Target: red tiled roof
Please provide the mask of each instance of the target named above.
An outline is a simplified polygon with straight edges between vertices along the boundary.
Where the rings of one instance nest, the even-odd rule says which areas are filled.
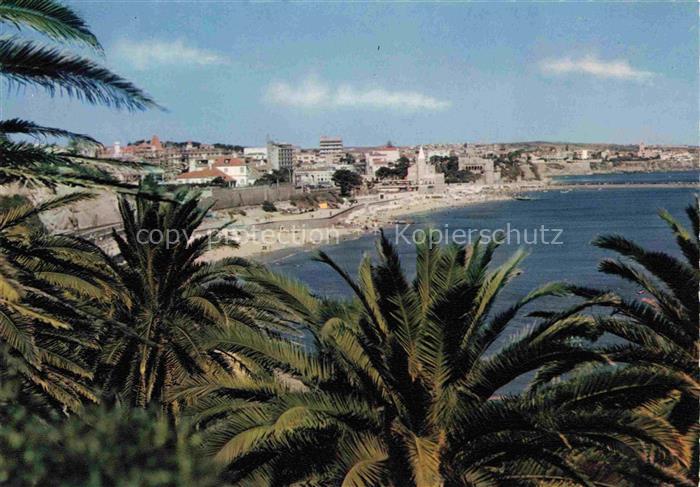
[[[227,181],[231,178],[221,171],[217,169],[203,169],[195,171],[183,173],[177,176],[176,179],[192,179],[211,178],[215,178],[220,177]]]

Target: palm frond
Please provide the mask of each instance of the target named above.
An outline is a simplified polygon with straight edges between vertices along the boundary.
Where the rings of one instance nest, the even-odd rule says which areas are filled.
[[[0,120],[0,134],[19,134],[28,135],[34,137],[60,137],[84,142],[95,145],[102,145],[97,140],[87,135],[74,133],[63,129],[41,126],[30,121],[14,118],[15,119]]]
[[[58,92],[92,104],[99,104],[120,109],[135,110],[143,110],[149,108],[160,108],[150,96],[125,79],[100,66],[90,59],[67,53],[55,48],[46,47],[31,41],[27,41],[16,37],[0,37],[0,76],[4,77],[11,83],[22,85],[36,85],[44,89],[52,96]]]
[[[29,28],[41,33],[55,40],[81,43],[101,52],[102,47],[83,19],[71,8],[51,0],[4,0],[0,5],[0,21],[9,23],[20,29]]]

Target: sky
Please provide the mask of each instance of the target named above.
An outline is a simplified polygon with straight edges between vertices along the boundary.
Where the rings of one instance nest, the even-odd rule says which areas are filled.
[[[68,1],[81,13],[105,47],[105,57],[98,60],[150,93],[167,111],[152,110],[136,114],[83,104],[30,89],[2,93],[2,116],[23,118],[92,135],[107,144],[137,140],[157,134],[161,139],[263,145],[267,137],[308,147],[317,146],[320,135],[341,135],[346,146],[455,142],[509,142],[533,140],[587,142],[697,144],[699,124],[698,47],[698,3],[386,3],[288,3]]]

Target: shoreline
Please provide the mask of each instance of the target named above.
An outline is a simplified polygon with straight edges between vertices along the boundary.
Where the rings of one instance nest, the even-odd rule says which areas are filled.
[[[389,194],[387,199],[369,199],[354,206],[337,210],[335,216],[332,211],[323,217],[323,209],[308,213],[300,219],[298,214],[293,218],[283,218],[262,222],[249,222],[247,231],[255,234],[253,238],[241,243],[238,248],[226,247],[210,250],[204,258],[211,260],[232,256],[258,260],[264,264],[273,264],[284,260],[296,254],[310,252],[326,245],[336,245],[364,237],[396,223],[412,223],[409,218],[454,208],[462,208],[481,203],[513,200],[516,195],[552,191],[571,191],[576,190],[589,191],[609,189],[694,188],[698,186],[690,183],[580,183],[574,184],[553,181],[547,182],[510,183],[494,188],[457,185],[440,194],[422,193],[403,193]],[[333,237],[314,241],[313,232],[318,235],[324,231]],[[256,237],[259,232],[266,232],[271,239],[263,243]]]
[[[253,234],[253,238],[247,238],[236,248],[226,247],[209,251],[206,255],[207,260],[214,260],[234,255],[245,258],[254,258],[266,264],[277,262],[295,254],[311,251],[326,245],[335,245],[345,242],[358,239],[376,232],[407,217],[420,215],[451,208],[464,207],[480,203],[511,200],[513,195],[525,191],[530,191],[532,187],[523,188],[519,186],[512,188],[502,188],[496,191],[467,191],[463,188],[455,189],[442,194],[427,194],[397,193],[394,197],[364,202],[337,212],[344,214],[342,219],[335,221],[333,216],[329,216],[322,220],[309,215],[304,218],[286,221],[282,219],[269,222],[250,224],[247,231]],[[269,240],[262,242],[259,235],[264,231]],[[328,238],[314,241],[315,237],[325,233]],[[275,228],[256,229],[256,225]]]

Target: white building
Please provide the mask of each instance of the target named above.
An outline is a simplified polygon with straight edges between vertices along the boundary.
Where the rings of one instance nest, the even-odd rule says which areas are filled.
[[[340,170],[357,171],[354,166],[346,164],[335,164],[337,165],[315,166],[309,166],[296,168],[294,172],[294,181],[297,186],[333,186],[332,176],[336,171]]]
[[[276,143],[270,140],[267,145],[267,153],[269,166],[273,169],[276,170],[286,169],[291,170],[293,166],[293,147],[291,144],[283,143]]]
[[[230,180],[228,176],[220,170],[216,169],[205,168],[200,170],[185,172],[175,177],[176,181],[180,183],[191,184],[211,184],[214,180],[219,179],[229,182]]]
[[[432,157],[450,157],[452,152],[448,149],[431,149],[426,152],[426,157],[429,162]]]
[[[225,181],[230,186],[241,187],[253,184],[254,180],[251,176],[250,168],[246,165],[244,159],[228,156],[224,156],[209,161],[205,167],[201,168],[191,167],[189,171],[176,176],[176,181],[187,184],[209,184],[217,179]]]
[[[332,177],[336,170],[331,167],[313,167],[315,168],[297,169],[294,174],[295,185],[300,186],[332,186],[333,184]]]
[[[220,157],[212,164],[212,168],[220,171],[226,175],[228,179],[234,186],[239,187],[251,185],[254,181],[252,180],[249,167],[246,164],[244,159],[227,157]]]
[[[338,137],[321,136],[319,146],[321,155],[334,154],[342,154],[344,150],[342,138]]]
[[[319,153],[327,163],[332,164],[338,162],[344,152],[343,143],[342,138],[338,137],[322,136],[321,135],[319,143]]]
[[[649,157],[648,156],[648,155],[646,147],[644,143],[645,142],[640,142],[638,146],[637,156],[641,158]]]
[[[245,147],[244,150],[244,157],[247,158],[258,161],[266,161],[268,157],[268,151],[267,147]]]
[[[385,147],[377,148],[365,154],[366,166],[366,175],[369,177],[374,177],[378,169],[382,167],[387,167],[395,163],[400,157],[399,149],[395,147],[390,147]]]

